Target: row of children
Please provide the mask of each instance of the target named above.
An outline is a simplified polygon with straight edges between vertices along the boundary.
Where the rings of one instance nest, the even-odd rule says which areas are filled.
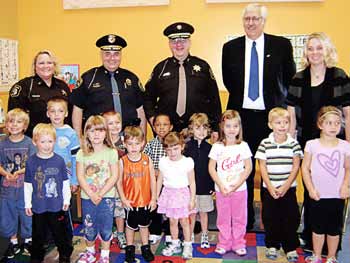
[[[95,241],[98,236],[101,240],[102,246],[99,262],[109,262],[109,248],[112,237],[113,217],[116,217],[118,243],[126,249],[126,262],[135,262],[134,232],[139,229],[142,243],[141,251],[145,261],[152,261],[154,257],[149,245],[148,225],[159,220],[159,214],[165,214],[170,220],[171,243],[162,250],[163,255],[170,256],[181,251],[181,244],[178,237],[178,221],[182,225],[184,237],[183,258],[192,258],[192,237],[195,214],[199,211],[202,229],[201,246],[208,249],[208,213],[214,209],[212,196],[215,192],[218,217],[219,240],[215,251],[221,255],[231,250],[243,257],[246,253],[246,243],[244,238],[247,218],[246,201],[247,197],[245,181],[251,170],[251,153],[247,144],[243,141],[241,123],[238,111],[228,110],[222,114],[219,141],[210,146],[205,140],[210,132],[207,115],[199,113],[192,116],[189,127],[190,140],[185,143],[182,135],[171,131],[172,127],[168,116],[159,114],[152,125],[157,136],[144,147],[145,139],[140,127],[127,127],[124,131],[124,140],[119,136],[121,129],[121,119],[119,113],[107,113],[103,116],[92,116],[86,121],[81,148],[77,155],[77,178],[82,191],[82,207],[85,230],[86,251],[80,255],[79,263],[96,261]],[[65,126],[63,121],[67,111],[65,102],[57,100],[48,104],[48,112],[52,125],[39,124],[33,132],[33,142],[37,148],[36,154],[27,150],[24,182],[24,198],[16,200],[26,204],[16,207],[1,194],[1,212],[12,217],[13,231],[4,236],[10,237],[12,249],[19,242],[15,239],[17,232],[16,218],[21,217],[21,234],[27,244],[31,241],[30,219],[26,225],[22,217],[33,216],[32,234],[33,242],[31,252],[32,262],[41,262],[44,256],[43,243],[44,226],[48,225],[52,233],[60,255],[60,262],[68,262],[73,249],[68,228],[67,212],[71,193],[66,168],[73,167],[74,160],[62,166],[62,161],[54,151],[55,142],[60,145],[60,140],[56,140],[56,131]],[[327,263],[336,262],[335,255],[341,229],[344,200],[348,195],[350,149],[348,143],[336,138],[341,126],[341,112],[335,107],[325,107],[319,112],[318,125],[321,130],[321,138],[307,142],[303,164],[303,177],[311,198],[315,201],[312,207],[312,222],[314,242],[314,255],[306,260],[319,263],[323,240],[326,233],[329,248]],[[263,219],[266,231],[266,256],[271,259],[277,258],[280,245],[285,250],[289,262],[298,262],[297,246],[298,242],[296,231],[299,224],[299,212],[295,195],[295,180],[303,153],[298,143],[287,134],[290,120],[286,109],[276,108],[269,113],[269,126],[273,131],[269,137],[262,141],[256,154],[264,183],[262,191]],[[14,143],[26,141],[31,149],[30,140],[22,135],[29,121],[24,112],[16,109],[17,113],[9,112],[5,123],[10,135],[3,142]],[[1,173],[4,177],[1,187],[3,193],[8,184],[20,186],[19,172],[8,172],[2,167]],[[73,156],[79,147],[71,147],[65,142],[66,147]],[[156,242],[160,233],[152,232],[151,241]],[[124,235],[124,217],[126,225],[126,242]],[[76,185],[72,176],[70,185]],[[1,229],[5,228],[1,216]],[[26,215],[22,214],[24,206]]]

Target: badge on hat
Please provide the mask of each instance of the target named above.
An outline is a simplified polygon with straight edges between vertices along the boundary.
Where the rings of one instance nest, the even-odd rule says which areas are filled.
[[[116,39],[115,35],[109,35],[108,38],[108,42],[112,44],[114,43]]]
[[[188,38],[193,34],[194,30],[193,26],[187,23],[183,22],[177,22],[168,26],[162,33],[170,39],[183,38]]]
[[[96,41],[96,46],[100,48],[101,50],[106,51],[119,51],[123,48],[127,46],[127,44],[125,40],[121,37],[117,35],[111,34],[107,35],[106,35],[100,38]]]

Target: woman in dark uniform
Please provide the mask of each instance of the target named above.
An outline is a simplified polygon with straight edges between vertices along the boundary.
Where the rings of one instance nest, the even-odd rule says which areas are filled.
[[[30,124],[25,134],[31,137],[34,126],[39,123],[49,123],[50,121],[46,114],[47,108],[47,101],[52,98],[55,97],[63,98],[69,101],[70,90],[65,82],[55,77],[58,75],[58,65],[56,59],[50,51],[45,50],[37,53],[33,61],[33,76],[27,77],[13,85],[9,92],[8,110],[15,108],[21,108],[29,113],[30,119]],[[71,107],[69,107],[69,113],[71,113]],[[67,120],[71,119],[69,116]]]

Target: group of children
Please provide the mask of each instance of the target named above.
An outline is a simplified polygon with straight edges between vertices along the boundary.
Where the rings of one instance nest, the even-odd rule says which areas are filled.
[[[161,113],[153,119],[152,124],[156,137],[146,144],[145,136],[139,126],[127,126],[122,133],[121,114],[109,111],[102,116],[91,116],[86,122],[81,143],[73,129],[63,123],[67,113],[67,105],[64,100],[54,99],[48,103],[48,115],[52,124],[38,124],[33,131],[33,142],[23,134],[29,123],[28,115],[20,109],[9,111],[5,124],[9,134],[0,144],[1,167],[0,207],[2,215],[0,221],[0,234],[11,239],[7,257],[12,257],[21,250],[17,238],[17,222],[19,217],[24,249],[31,253],[31,262],[42,262],[45,253],[44,246],[46,227],[51,232],[59,253],[59,263],[69,262],[73,250],[69,211],[71,193],[81,187],[82,209],[86,249],[80,256],[78,263],[98,262],[103,263],[109,262],[110,241],[116,236],[120,248],[125,249],[125,262],[135,262],[135,231],[140,231],[142,256],[148,263],[155,259],[150,246],[160,239],[162,230],[161,223],[165,217],[169,219],[170,235],[166,237],[167,245],[161,252],[166,257],[182,252],[183,259],[191,259],[194,225],[198,212],[202,229],[200,246],[205,249],[210,247],[208,235],[208,213],[214,210],[213,196],[215,195],[217,212],[218,241],[215,252],[221,255],[231,251],[240,256],[246,255],[247,193],[245,182],[252,169],[251,152],[247,143],[243,141],[243,133],[239,113],[234,110],[227,110],[222,114],[218,141],[211,145],[206,141],[211,132],[208,117],[202,113],[196,113],[191,117],[186,135],[173,132],[170,117]],[[350,150],[349,143],[336,137],[340,131],[342,114],[336,107],[328,106],[320,110],[317,124],[321,132],[320,138],[307,142],[304,153],[297,141],[289,136],[290,117],[287,110],[280,108],[271,109],[267,122],[273,133],[262,141],[255,155],[258,160],[263,181],[262,194],[262,217],[265,229],[266,257],[275,260],[279,255],[278,251],[282,247],[289,262],[298,262],[297,248],[299,244],[297,234],[300,216],[296,198],[296,177],[303,157],[302,171],[304,182],[312,200],[311,208],[314,252],[305,262],[320,263],[323,243],[327,237],[328,250],[327,263],[337,262],[335,257],[341,231],[344,199],[348,197]],[[6,170],[6,163],[12,161],[19,151],[23,159],[21,168],[14,172]],[[95,248],[95,242],[98,237],[101,241],[101,251],[98,257]],[[179,239],[179,222],[182,228],[184,240]],[[113,234],[113,218],[115,218],[116,232]]]

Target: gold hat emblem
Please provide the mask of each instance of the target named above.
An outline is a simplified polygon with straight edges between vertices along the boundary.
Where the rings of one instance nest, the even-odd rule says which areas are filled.
[[[201,71],[201,67],[198,65],[194,65],[193,68],[194,71],[197,72]]]
[[[116,39],[115,35],[109,35],[108,38],[108,42],[112,44],[113,43],[114,43]]]
[[[179,24],[179,26],[178,24],[176,28],[179,30],[183,29],[182,28],[182,25]]]

